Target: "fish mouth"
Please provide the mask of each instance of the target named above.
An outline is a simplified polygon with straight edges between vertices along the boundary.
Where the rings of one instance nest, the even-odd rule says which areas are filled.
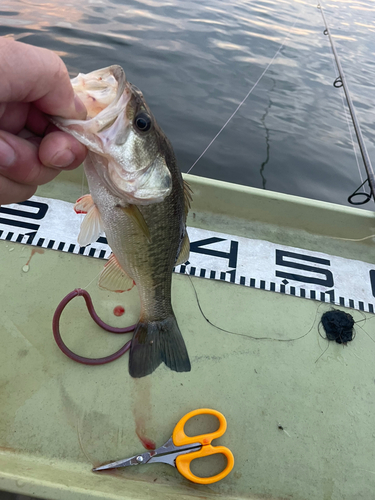
[[[52,121],[61,129],[73,135],[93,152],[106,156],[106,147],[110,141],[120,144],[118,135],[122,135],[122,142],[125,142],[124,132],[130,124],[126,118],[126,107],[132,96],[132,86],[127,80],[122,66],[114,65],[86,74],[79,73],[75,78],[70,80],[74,91],[84,104],[87,110],[86,120],[63,119],[59,117],[53,117]],[[110,134],[102,133],[111,130]],[[122,115],[122,120],[117,119]]]
[[[87,121],[96,117],[105,109],[116,107],[124,93],[128,84],[124,70],[119,65],[114,65],[107,68],[100,69],[87,74],[78,74],[71,82],[73,89],[85,105],[87,110]],[[121,112],[118,108],[117,113]]]

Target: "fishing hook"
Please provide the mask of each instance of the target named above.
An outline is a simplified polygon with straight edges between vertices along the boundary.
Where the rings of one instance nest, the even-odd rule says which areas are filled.
[[[361,205],[365,204],[370,200],[372,196],[372,192],[368,193],[364,191],[359,191],[365,184],[369,182],[368,177],[348,198],[348,202],[354,205]],[[360,196],[364,196],[365,198],[361,201],[353,201],[353,197],[354,198]]]
[[[79,355],[70,350],[63,341],[60,332],[60,317],[67,304],[74,298],[81,295],[85,300],[88,311],[94,321],[103,329],[111,333],[120,334],[133,332],[136,326],[136,325],[123,328],[112,327],[101,320],[95,311],[90,295],[86,290],[78,288],[66,295],[62,300],[57,307],[53,317],[52,328],[55,341],[62,352],[71,359],[79,363],[89,365],[102,365],[113,361],[119,358],[129,350],[131,345],[131,339],[126,344],[113,354],[100,358],[87,358]]]

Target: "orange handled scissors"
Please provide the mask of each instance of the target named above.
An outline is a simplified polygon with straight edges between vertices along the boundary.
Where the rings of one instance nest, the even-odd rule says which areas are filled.
[[[125,467],[133,465],[156,463],[166,463],[176,467],[183,476],[194,483],[203,484],[211,484],[220,480],[227,476],[234,466],[234,458],[232,453],[228,448],[221,446],[212,446],[211,442],[225,433],[227,426],[226,419],[220,412],[210,409],[197,409],[186,414],[177,424],[170,439],[164,445],[157,449],[125,459],[94,468],[93,472],[104,470]],[[190,469],[191,462],[195,459],[215,454],[223,454],[227,460],[227,464],[223,471],[216,475],[209,477],[199,477],[193,474]],[[219,427],[215,432],[190,437],[185,434],[184,427],[188,420],[197,415],[206,415],[204,414],[213,415],[219,419]]]

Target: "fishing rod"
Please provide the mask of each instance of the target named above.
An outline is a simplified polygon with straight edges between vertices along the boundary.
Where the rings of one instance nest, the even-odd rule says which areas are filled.
[[[317,7],[320,11],[325,25],[324,35],[328,35],[332,50],[339,74],[332,85],[337,88],[343,87],[353,124],[357,138],[363,161],[367,174],[367,178],[348,199],[351,204],[358,205],[367,203],[372,197],[375,202],[375,175],[366,147],[352,101],[346,80],[329,28],[322,7],[319,3]],[[367,181],[370,189],[370,194],[360,190]],[[359,196],[364,196],[365,198],[359,201],[353,201],[354,198]]]

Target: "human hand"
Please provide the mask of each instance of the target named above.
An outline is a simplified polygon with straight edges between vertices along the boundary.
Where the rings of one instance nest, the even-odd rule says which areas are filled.
[[[73,169],[81,164],[87,153],[86,148],[70,135],[60,131],[50,123],[44,113],[73,119],[83,119],[87,116],[85,107],[73,91],[67,70],[63,62],[54,52],[4,38],[0,39],[0,204],[14,203],[26,200],[34,194],[38,186],[47,183],[57,176],[60,171]]]

